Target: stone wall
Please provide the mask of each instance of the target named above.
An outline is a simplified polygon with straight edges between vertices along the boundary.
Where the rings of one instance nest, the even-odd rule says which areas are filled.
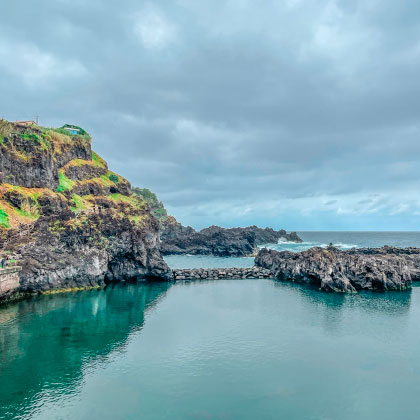
[[[19,288],[19,277],[18,273],[21,271],[21,267],[14,267],[0,268],[0,300],[7,297],[11,294],[17,289]]]
[[[243,268],[226,268],[194,269],[176,269],[172,270],[174,279],[175,281],[180,280],[190,280],[213,279],[249,279],[272,278],[273,274],[270,270],[263,268],[253,266],[255,267]]]

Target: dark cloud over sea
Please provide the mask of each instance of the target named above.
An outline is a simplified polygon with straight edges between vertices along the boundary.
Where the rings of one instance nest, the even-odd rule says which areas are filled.
[[[128,178],[135,185],[148,187],[158,194],[172,213],[183,222],[199,228],[213,223],[228,226],[254,223],[294,229],[418,229],[420,218],[420,82],[420,3],[385,0],[341,1],[294,0],[257,2],[253,1],[181,0],[150,2],[127,0],[48,0],[26,1],[2,0],[0,17],[0,115],[12,120],[39,117],[42,125],[80,124],[93,135],[95,148],[109,163],[112,169]]]

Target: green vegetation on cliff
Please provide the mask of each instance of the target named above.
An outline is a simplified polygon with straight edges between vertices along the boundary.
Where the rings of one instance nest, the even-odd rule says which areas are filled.
[[[9,218],[7,213],[0,207],[0,225],[4,228],[10,228]]]
[[[120,220],[125,218],[135,224],[141,225],[150,216],[144,202],[151,200],[152,213],[159,218],[166,213],[154,194],[145,189],[140,190],[143,194],[133,194],[129,182],[119,175],[109,170],[104,159],[91,150],[91,137],[85,132],[76,136],[63,129],[48,128],[33,125],[28,127],[0,120],[0,228],[5,229],[15,228],[23,224],[31,223],[44,215],[49,216],[68,211],[74,212],[77,216],[77,222],[71,218],[64,223],[77,225],[93,212],[105,212]]]
[[[11,134],[13,130],[13,126],[7,121],[3,119],[0,119],[0,143],[3,143],[3,139]]]
[[[57,188],[57,192],[61,192],[69,190],[71,190],[74,184],[69,178],[67,178],[63,171],[59,171],[59,185]]]
[[[153,192],[146,188],[140,188],[136,187],[132,189],[133,193],[140,197],[148,203],[150,207],[152,213],[159,221],[168,217],[167,212],[163,204],[157,197]]]
[[[95,166],[99,167],[104,168],[106,165],[105,161],[96,153],[93,150],[92,152],[92,161],[94,162]]]
[[[152,215],[149,206],[143,198],[132,193],[130,183],[121,176],[109,170],[106,162],[91,149],[91,139],[87,134],[77,135],[58,129],[49,129],[37,126],[6,122],[1,124],[0,159],[0,252],[7,253],[23,268],[19,273],[19,286],[11,290],[0,290],[0,301],[20,293],[41,293],[47,290],[97,286],[114,281],[151,278],[171,279],[170,271],[160,255],[158,247],[159,223]]]

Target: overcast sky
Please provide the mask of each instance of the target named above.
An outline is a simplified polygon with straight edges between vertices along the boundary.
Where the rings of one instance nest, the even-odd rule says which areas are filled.
[[[54,126],[75,122],[93,135],[93,148],[107,160],[111,169],[126,177],[135,186],[150,187],[181,222],[199,228],[214,224],[233,226],[256,224],[291,230],[309,229],[416,230],[420,228],[420,2],[407,0],[262,0],[177,0],[153,2],[134,0],[2,0],[0,11],[0,115],[12,120],[39,117],[41,125]]]

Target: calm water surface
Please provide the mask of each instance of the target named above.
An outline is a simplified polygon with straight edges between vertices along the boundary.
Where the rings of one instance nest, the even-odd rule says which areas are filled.
[[[323,293],[306,287],[269,280],[219,280],[184,284],[121,284],[98,290],[40,297],[0,307],[0,419],[7,419],[277,419],[409,419],[420,419],[420,287],[415,287],[412,291],[380,294],[363,293],[355,296]],[[226,266],[226,260],[193,259],[197,265],[209,264]],[[186,265],[185,260],[173,258],[170,265]]]
[[[265,280],[223,280],[172,285],[119,285],[102,290],[43,297],[0,308],[0,418],[9,419],[349,419],[418,419],[420,415],[418,397],[420,390],[420,288],[414,288],[411,292],[346,296],[322,293],[308,288]]]

